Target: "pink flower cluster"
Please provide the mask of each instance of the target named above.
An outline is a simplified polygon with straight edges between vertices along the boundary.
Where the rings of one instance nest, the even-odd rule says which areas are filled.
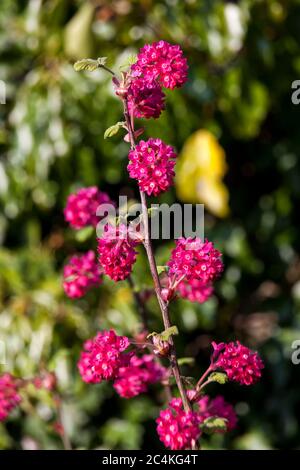
[[[174,295],[176,291],[183,297],[193,302],[203,303],[212,295],[213,291],[212,283],[219,276],[223,269],[223,264],[221,260],[221,253],[215,249],[213,243],[208,241],[203,241],[198,238],[181,238],[176,241],[176,248],[172,251],[170,260],[167,264],[169,268],[168,275],[165,280],[167,284],[163,292],[165,301],[170,300]]]
[[[141,48],[137,57],[136,63],[132,65],[131,70],[132,76],[142,77],[147,81],[158,80],[161,86],[172,89],[176,87],[181,87],[186,82],[188,69],[187,61],[183,54],[182,50],[179,45],[172,45],[165,41],[161,40],[152,44],[148,44]]]
[[[96,337],[85,342],[83,351],[78,362],[78,368],[83,380],[87,383],[99,383],[103,380],[114,380],[114,388],[121,397],[126,398],[131,398],[147,391],[149,385],[160,381],[166,373],[165,368],[158,363],[153,355],[149,354],[138,356],[133,352],[123,352],[129,347],[129,339],[124,336],[118,336],[113,330],[100,332]]]
[[[178,278],[184,277],[185,281],[190,281],[196,279],[207,283],[215,280],[223,270],[223,264],[221,260],[221,254],[214,246],[212,242],[202,240],[198,238],[181,238],[176,241],[176,247],[172,252],[170,260],[168,263],[169,269],[169,273],[176,276]]]
[[[175,398],[170,401],[169,406],[166,410],[161,411],[157,421],[157,431],[161,441],[172,450],[178,450],[191,449],[200,436],[201,433],[200,426],[207,418],[214,417],[224,418],[227,420],[226,427],[227,432],[235,428],[237,423],[237,417],[233,407],[225,401],[223,397],[219,396],[213,399],[207,396],[203,396],[195,402],[195,410],[188,412],[184,411],[181,398]],[[189,390],[188,395],[191,401],[196,392]]]
[[[79,371],[84,381],[88,383],[99,383],[103,380],[107,380],[115,378],[118,374],[119,370],[129,359],[128,355],[123,353],[129,345],[129,339],[125,336],[119,336],[112,330],[98,333],[96,337],[85,342],[84,346],[84,350],[81,354],[78,364]]]
[[[227,344],[223,343],[215,344],[217,343],[212,343],[214,350],[212,358],[213,366],[216,370],[218,368],[225,371],[229,379],[237,382],[243,385],[251,385],[257,382],[260,378],[262,374],[261,372],[264,367],[263,362],[257,353],[244,346],[238,341],[234,342],[231,342]]]
[[[226,402],[222,396],[218,396],[212,400],[209,396],[205,395],[200,398],[197,402],[198,410],[199,422],[202,423],[208,418],[213,417],[225,418],[227,420],[226,427],[226,431],[231,431],[236,427],[237,423],[237,416],[234,409],[232,405]],[[221,430],[217,432],[226,432]]]
[[[129,160],[128,169],[130,177],[136,179],[138,182],[140,189],[147,194],[156,196],[162,192],[166,191],[173,183],[175,162],[176,155],[173,148],[159,139],[150,138],[148,141],[140,141],[136,148],[129,152]]]
[[[192,302],[203,303],[209,299],[213,293],[213,288],[211,284],[208,284],[198,279],[192,279],[188,282],[183,281],[178,284],[177,288],[179,293],[182,297],[187,299]]]
[[[88,253],[72,256],[69,262],[64,268],[63,275],[64,279],[63,286],[66,295],[71,298],[79,298],[85,295],[90,288],[99,285],[101,282],[101,276],[102,272],[101,268],[97,262],[95,254],[91,249]]]
[[[21,398],[18,392],[18,387],[16,379],[9,373],[4,373],[0,378],[0,422],[6,419],[12,410],[17,407],[21,400]]]
[[[117,281],[124,280],[131,274],[132,268],[136,260],[137,251],[135,251],[138,241],[132,238],[128,228],[125,224],[121,224],[117,227],[107,224],[104,229],[102,237],[98,239],[98,249],[99,261],[104,270],[105,274],[109,276],[112,280]]]
[[[164,103],[165,96],[159,84],[154,80],[146,81],[142,78],[136,78],[132,80],[128,90],[128,108],[130,113],[137,118],[158,118],[163,110],[165,109],[165,101]]]
[[[127,168],[131,178],[137,180],[140,190],[149,196],[156,196],[169,189],[173,182],[175,174],[176,154],[173,148],[159,139],[150,138],[146,141],[142,140],[135,146],[135,139],[142,135],[143,129],[134,129],[134,118],[158,118],[165,107],[165,97],[162,87],[173,89],[183,85],[187,79],[188,66],[180,46],[160,41],[143,47],[138,54],[136,63],[132,65],[129,72],[122,73],[121,82],[115,75],[113,79],[116,94],[123,102],[125,113],[125,123],[121,123],[128,133],[124,139],[132,144]],[[230,431],[236,427],[237,419],[234,408],[220,396],[213,399],[206,395],[200,395],[209,381],[204,382],[210,372],[221,369],[226,372],[229,379],[248,385],[255,383],[261,376],[263,363],[258,355],[238,342],[213,344],[214,350],[209,367],[198,382],[196,388],[187,392],[192,406],[191,411],[185,411],[181,398],[172,398],[167,409],[161,411],[156,421],[159,438],[171,450],[193,449],[200,436],[206,420],[213,417],[224,418],[227,427],[216,432]],[[173,342],[161,335],[154,335],[150,344],[148,332],[143,332],[135,343],[140,347],[128,350],[131,341],[125,336],[118,336],[114,330],[100,332],[93,338],[86,341],[78,362],[78,369],[85,383],[99,383],[105,380],[112,380],[116,391],[122,398],[131,398],[147,391],[149,386],[168,378],[172,368],[166,369],[158,362],[157,356],[170,358],[172,367]],[[115,226],[107,224],[97,241],[99,266],[92,251],[83,255],[73,256],[64,270],[64,289],[69,297],[81,297],[91,286],[100,284],[103,272],[115,281],[124,280],[130,275],[137,256],[136,246],[143,241],[143,235],[122,222]],[[198,238],[180,238],[171,254],[162,282],[161,299],[159,291],[158,299],[164,313],[164,301],[168,302],[177,294],[191,301],[201,303],[206,301],[213,294],[213,284],[223,270],[221,255],[212,242]],[[94,187],[82,189],[69,197],[65,211],[65,219],[76,229],[89,225],[96,226],[99,220],[95,213],[100,204],[111,203],[109,197]],[[5,396],[2,391],[0,377],[0,420]],[[151,354],[141,354],[141,347],[151,348]],[[35,386],[43,386],[40,378]],[[52,381],[48,381],[50,390]],[[139,296],[143,301],[146,297]]]
[[[140,357],[135,355],[131,357],[128,365],[120,368],[118,374],[118,376],[114,383],[114,388],[121,397],[126,398],[131,398],[147,391],[149,385],[159,382],[163,377],[165,373],[165,369],[155,360],[154,356],[150,354],[147,354]]]
[[[49,391],[51,391],[55,389],[57,382],[56,376],[54,373],[45,371],[41,375],[34,378],[32,384],[38,389],[45,389]]]
[[[126,98],[130,114],[134,117],[139,118],[158,118],[165,107],[165,96],[161,88],[164,87],[172,89],[183,85],[187,79],[187,62],[179,45],[172,45],[164,41],[160,41],[155,43],[146,45],[139,52],[136,63],[132,65],[129,76],[129,80],[121,86],[118,81],[116,85],[116,94],[122,98]]]
[[[80,189],[76,193],[69,195],[64,212],[65,220],[70,223],[71,226],[77,230],[89,225],[95,226],[102,219],[96,215],[97,208],[102,204],[112,204],[112,202],[107,194],[100,191],[97,187],[93,186]]]
[[[185,412],[182,406],[182,400],[179,398],[173,398],[169,404],[169,408],[161,411],[156,421],[157,425],[157,432],[161,441],[163,442],[166,447],[172,450],[178,450],[191,449],[200,436],[199,420],[196,412],[193,411]]]

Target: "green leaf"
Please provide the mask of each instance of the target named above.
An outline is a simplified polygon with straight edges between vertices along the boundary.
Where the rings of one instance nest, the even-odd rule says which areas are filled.
[[[159,333],[155,332],[153,332],[147,335],[147,339],[152,337],[155,336],[159,336]]]
[[[148,334],[147,338],[149,338],[153,336],[157,336],[160,340],[164,341],[168,341],[170,337],[170,336],[179,334],[177,326],[172,326],[160,333],[153,332],[149,334]]]
[[[177,326],[172,326],[162,332],[159,336],[160,336],[161,340],[166,341],[168,341],[170,337],[170,336],[174,335],[178,335],[179,333]]]
[[[77,61],[74,65],[75,72],[76,71],[81,71],[85,70],[88,71],[92,71],[96,70],[99,66],[97,60],[91,59],[84,59]]]
[[[183,358],[179,358],[178,361],[179,366],[186,365],[193,365],[195,363],[195,359],[192,357],[181,357]]]
[[[99,67],[104,66],[105,66],[107,61],[107,57],[101,57],[97,58],[97,60]]]
[[[104,134],[104,139],[109,138],[117,134],[120,128],[125,126],[127,124],[123,121],[119,122],[118,122],[115,124],[106,129],[106,130]]]
[[[222,418],[214,416],[210,416],[212,417],[207,418],[200,426],[202,430],[208,434],[211,434],[218,431],[225,432],[227,429],[227,425],[228,421],[226,418]]]
[[[167,272],[169,268],[168,266],[157,266],[157,270],[159,275],[164,272]]]
[[[127,60],[124,64],[120,65],[119,69],[121,70],[125,68],[127,68],[134,64],[137,60],[137,55],[130,55]]]
[[[213,372],[209,377],[209,381],[216,382],[220,384],[224,384],[228,381],[228,377],[226,373],[218,372]]]
[[[81,229],[75,233],[75,237],[78,242],[84,242],[90,238],[90,237],[94,232],[94,227],[90,226],[89,226],[82,229]]]
[[[101,57],[96,60],[94,59],[84,59],[77,61],[74,65],[75,72],[76,71],[93,71],[100,67],[104,66],[106,62],[107,58],[105,57]]]

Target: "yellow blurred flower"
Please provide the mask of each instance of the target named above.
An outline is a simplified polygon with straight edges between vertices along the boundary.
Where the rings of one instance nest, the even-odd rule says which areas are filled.
[[[212,133],[206,130],[198,130],[187,139],[179,156],[176,171],[176,189],[179,199],[186,202],[197,203],[204,203],[207,209],[216,216],[225,217],[229,214],[229,208],[228,204],[229,196],[228,189],[222,180],[227,170],[227,166],[224,151]]]

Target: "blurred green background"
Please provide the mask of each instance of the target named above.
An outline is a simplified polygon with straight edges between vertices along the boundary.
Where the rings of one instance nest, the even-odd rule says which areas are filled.
[[[32,377],[42,366],[56,371],[63,396],[66,426],[74,447],[126,449],[146,448],[160,449],[154,422],[163,399],[159,391],[130,400],[119,399],[109,384],[83,385],[75,366],[83,341],[101,328],[112,327],[129,334],[136,332],[139,322],[127,283],[114,284],[106,279],[100,289],[75,302],[66,298],[61,287],[61,269],[66,258],[75,251],[86,251],[95,241],[81,239],[64,224],[62,212],[68,194],[81,186],[96,185],[116,199],[119,193],[138,196],[126,172],[127,145],[119,135],[107,140],[103,139],[104,130],[121,118],[120,104],[114,96],[108,76],[100,70],[92,74],[74,72],[72,65],[75,60],[87,57],[107,56],[109,66],[116,68],[145,43],[161,39],[182,45],[190,65],[189,81],[184,88],[167,94],[167,108],[160,119],[146,122],[146,135],[156,136],[175,146],[181,152],[187,139],[199,130],[207,130],[202,136],[216,159],[208,168],[186,174],[179,171],[177,188],[159,199],[165,202],[174,202],[186,184],[194,188],[193,202],[206,202],[205,232],[224,254],[225,271],[213,298],[202,306],[179,300],[172,305],[172,317],[182,333],[176,340],[180,356],[196,356],[195,367],[184,366],[186,375],[199,376],[209,361],[209,345],[212,339],[227,341],[236,338],[260,352],[266,363],[262,381],[252,389],[231,384],[211,388],[211,394],[221,393],[234,405],[239,416],[239,428],[228,437],[216,436],[204,442],[203,448],[263,449],[300,447],[300,367],[291,363],[292,342],[300,337],[300,243],[299,232],[300,166],[299,108],[291,103],[291,82],[300,78],[300,0],[184,1],[72,0],[0,0],[0,78],[6,85],[6,104],[0,104],[0,339],[6,343],[7,365],[0,365],[0,373],[7,370],[20,377]],[[8,422],[0,425],[0,448],[61,448],[61,442],[51,428],[53,410],[50,395],[32,392],[33,408],[18,410]],[[150,277],[144,269],[145,262],[142,253],[133,273],[139,286],[150,285]],[[152,315],[152,330],[162,330],[156,302],[152,298],[147,305]],[[156,245],[158,264],[166,262],[172,242]],[[182,164],[190,155],[184,150],[179,158]]]

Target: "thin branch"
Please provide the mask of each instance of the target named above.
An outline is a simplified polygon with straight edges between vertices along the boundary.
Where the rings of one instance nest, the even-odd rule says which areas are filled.
[[[154,284],[157,299],[161,310],[165,330],[171,326],[171,323],[169,313],[168,306],[163,300],[161,292],[161,286],[154,255],[150,235],[147,201],[145,193],[140,190],[140,194],[142,209],[144,236],[144,244],[149,263],[150,269]],[[170,353],[169,358],[173,373],[178,387],[185,411],[191,411],[192,408],[185,389],[181,376],[176,353],[173,337],[169,337],[170,349]],[[131,148],[132,149],[136,148],[133,124],[129,112],[127,103],[124,99],[124,114],[127,126]]]
[[[167,404],[168,403],[172,400],[172,392],[171,387],[169,383],[170,382],[165,382],[163,383],[165,394]]]
[[[200,387],[198,388],[196,393],[194,397],[193,396],[193,401],[196,401],[200,396],[203,389],[210,383],[214,382],[213,380],[209,379],[206,380],[206,381],[202,383]]]
[[[112,75],[115,76],[115,73],[110,69],[106,66],[104,65],[99,65],[99,68],[101,68],[108,72]]]
[[[142,300],[137,292],[136,292],[134,284],[131,276],[129,276],[128,280],[131,287],[133,291],[136,295],[134,295],[136,302],[137,307],[143,322],[143,329],[148,331],[147,327],[148,323],[148,318],[147,311]],[[162,384],[164,388],[166,400],[166,404],[170,402],[172,398],[172,390],[168,379],[167,379],[162,382]],[[155,347],[154,346],[153,344],[149,342],[150,343],[145,343],[145,345],[152,353],[151,349]],[[156,359],[159,364],[161,364],[161,360],[157,357]],[[131,341],[131,344],[139,344],[132,341]]]
[[[198,390],[202,384],[204,380],[208,375],[209,373],[213,371],[213,368],[211,364],[209,367],[200,378],[197,383],[196,388],[197,392]]]

